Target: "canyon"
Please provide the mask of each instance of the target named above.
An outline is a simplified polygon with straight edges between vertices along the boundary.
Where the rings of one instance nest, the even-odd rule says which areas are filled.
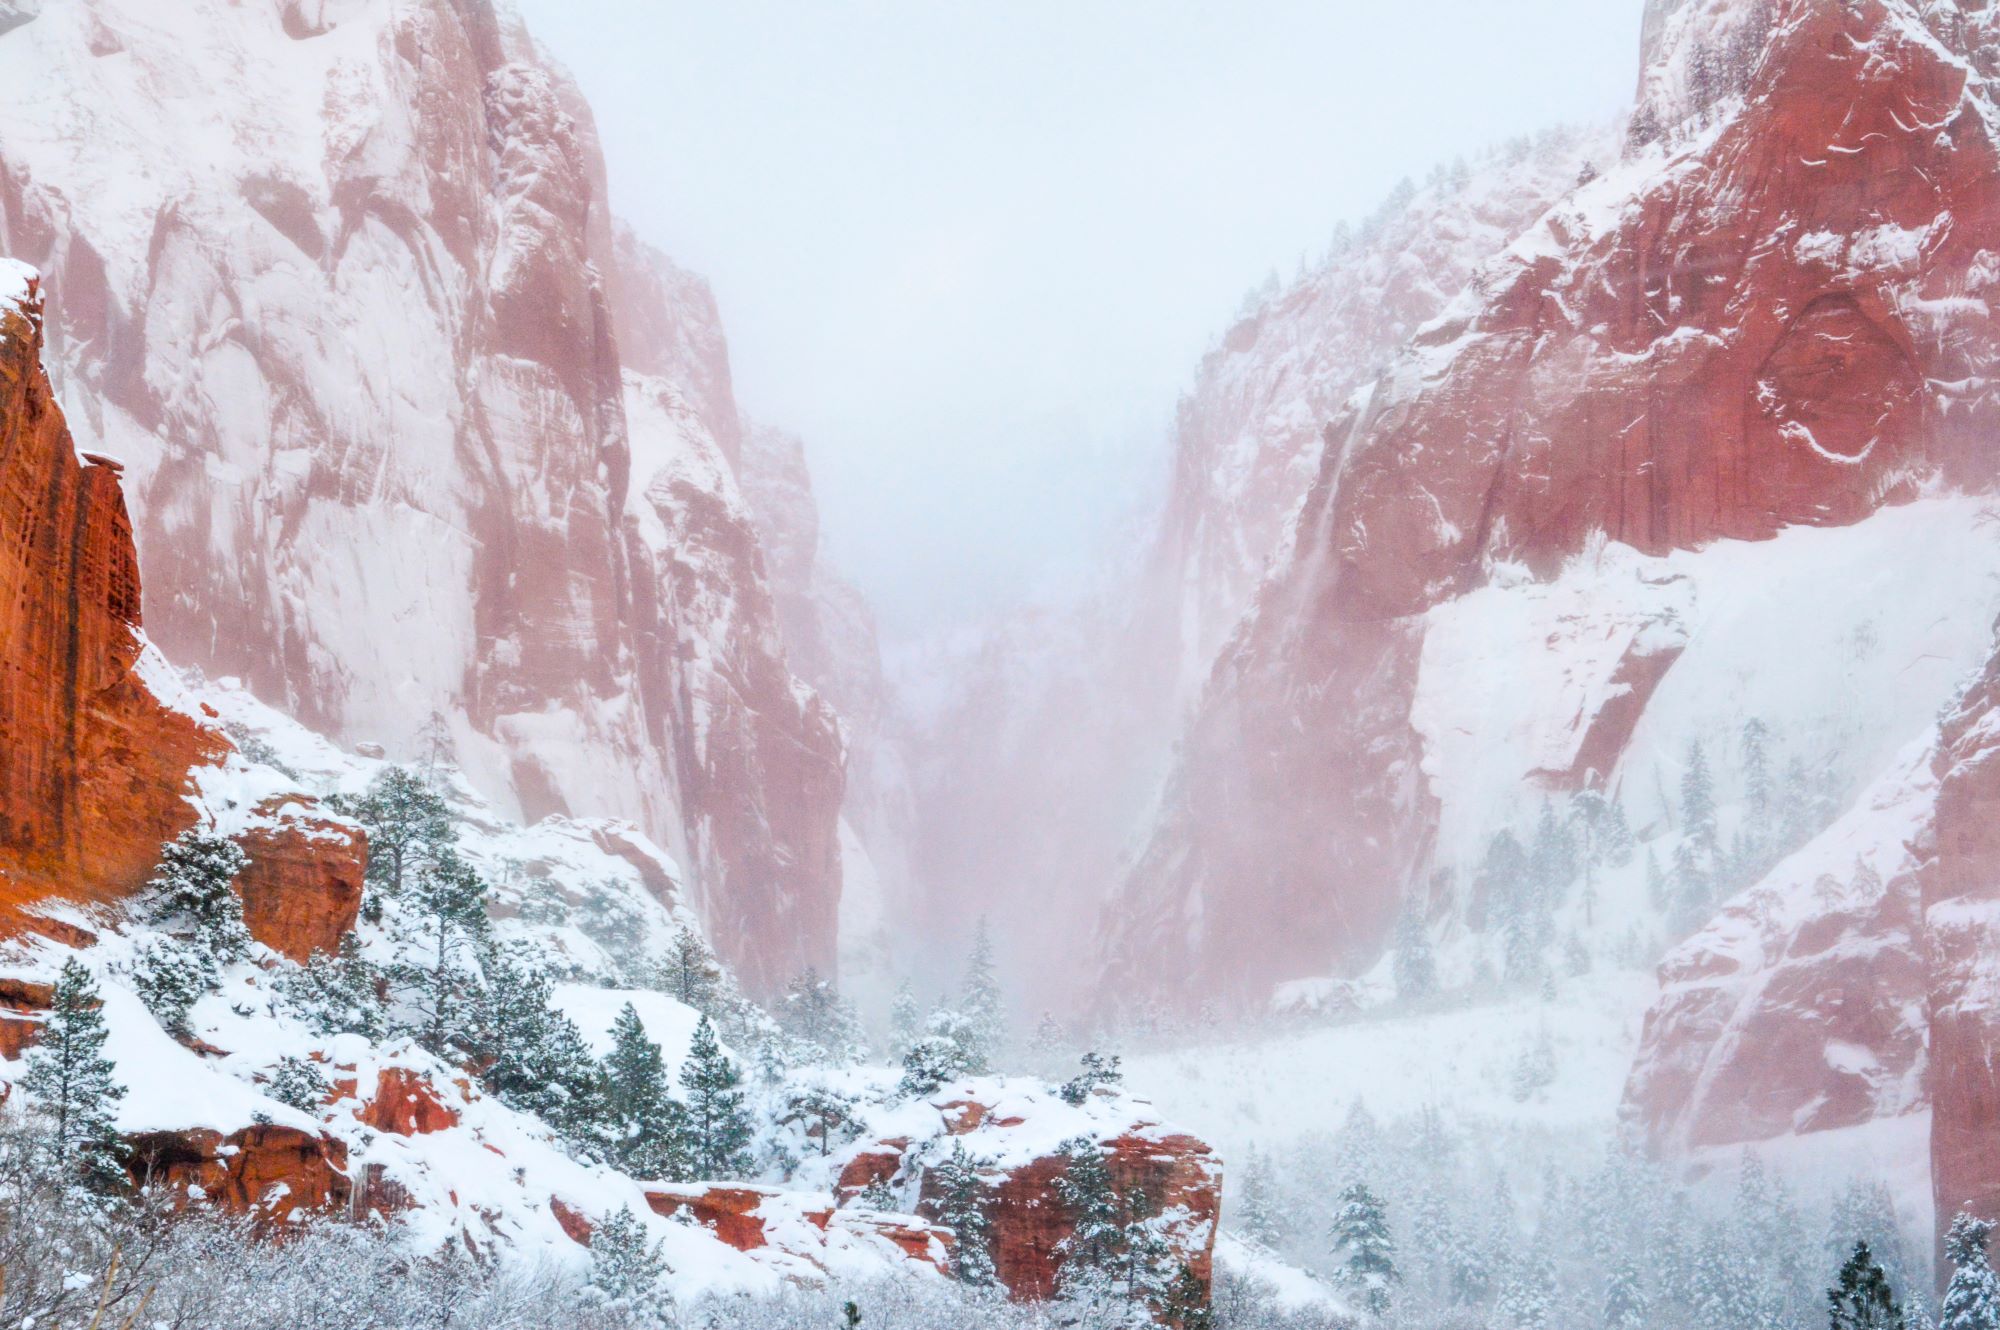
[[[1626,963],[1624,925],[1657,930],[1662,953],[1618,1115],[1655,1157],[1698,1171],[1743,1148],[1835,1142],[1889,1123],[1924,1132],[1933,1216],[2000,1215],[2000,1016],[1993,1005],[2000,568],[1994,549],[2000,343],[2000,14],[1887,0],[1652,0],[1630,123],[1552,133],[1412,186],[1291,284],[1261,293],[1214,342],[1173,424],[1168,494],[1137,554],[1082,606],[1027,611],[935,649],[928,696],[889,676],[865,600],[826,556],[805,441],[740,409],[719,308],[706,283],[614,220],[590,110],[571,79],[487,0],[291,0],[277,6],[96,0],[31,16],[0,44],[0,254],[0,343],[0,928],[31,947],[90,946],[152,871],[161,843],[204,820],[244,849],[243,914],[274,967],[336,954],[361,915],[367,836],[339,807],[389,760],[446,765],[515,937],[608,981],[616,967],[525,914],[530,882],[612,881],[649,942],[696,928],[753,997],[772,999],[805,969],[886,991],[902,954],[989,915],[1036,999],[1097,1014],[1250,1015],[1381,992],[1399,918],[1435,943],[1453,987],[1493,968],[1483,856],[1559,802],[1592,795],[1618,806],[1637,849],[1559,921],[1587,963]],[[997,1264],[1017,1297],[1055,1291],[1060,1124],[1102,1144],[1119,1184],[1168,1214],[1175,1253],[1209,1287],[1223,1184],[1212,1146],[1122,1095],[1076,1107],[1009,1083],[912,1102],[798,1187],[606,1180],[427,1056],[347,1047],[326,1112],[262,1122],[258,1034],[241,1048],[163,1043],[157,1055],[226,1083],[230,1120],[123,1123],[157,1173],[274,1224],[309,1210],[432,1215],[518,1245],[584,1246],[615,1205],[680,1216],[755,1273],[942,1267],[951,1245],[924,1177],[939,1143],[964,1136],[989,1159]],[[1728,761],[1719,802],[1739,833],[1767,813],[1748,773],[1753,723],[1824,786],[1816,820],[1682,927],[1646,891],[1691,845],[1679,791],[1700,743]],[[43,971],[0,978],[0,1053],[31,1047],[51,997]],[[443,1142],[503,1154],[519,1176],[470,1186]],[[841,1204],[891,1187],[908,1214]]]

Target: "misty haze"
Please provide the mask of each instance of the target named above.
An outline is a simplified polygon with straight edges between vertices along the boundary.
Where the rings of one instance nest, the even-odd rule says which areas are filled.
[[[1979,0],[1410,0],[1409,4],[594,0],[0,0],[0,1327],[117,1330],[2000,1330],[2000,364],[2000,8]]]

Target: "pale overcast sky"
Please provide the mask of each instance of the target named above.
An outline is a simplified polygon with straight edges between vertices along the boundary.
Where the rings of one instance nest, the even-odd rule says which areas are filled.
[[[1367,215],[1402,176],[1552,122],[1601,120],[1625,106],[1634,81],[1641,0],[1251,0],[1229,5],[1176,0],[515,0],[536,32],[576,73],[595,106],[610,162],[614,208],[649,238],[711,279],[723,311],[744,409],[804,434],[835,555],[872,596],[891,631],[904,634],[1076,575],[1166,467],[1166,424],[1200,354],[1256,281],[1322,249],[1336,222]]]

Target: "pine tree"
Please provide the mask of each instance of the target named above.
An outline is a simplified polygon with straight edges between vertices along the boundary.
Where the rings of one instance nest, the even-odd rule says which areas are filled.
[[[642,1178],[684,1182],[693,1176],[685,1154],[686,1130],[684,1109],[671,1095],[669,1077],[660,1046],[649,1038],[634,1006],[627,1002],[612,1028],[613,1046],[603,1063],[604,1098],[613,1159],[623,1171]]]
[[[649,933],[647,918],[625,885],[615,878],[608,878],[587,886],[584,890],[578,914],[579,927],[603,952],[609,961],[612,974],[622,981],[637,982],[648,968],[645,947]]]
[[[862,1052],[858,1025],[832,982],[819,974],[816,968],[811,967],[792,980],[777,1012],[781,1025],[804,1046],[804,1060],[840,1065],[854,1062]]]
[[[746,1173],[750,1167],[747,1149],[752,1131],[738,1069],[721,1049],[709,1019],[705,1016],[699,1021],[680,1075],[686,1107],[687,1155],[697,1179],[722,1179]]]
[[[952,1152],[932,1170],[932,1193],[935,1197],[936,1221],[953,1230],[952,1273],[962,1284],[977,1288],[992,1287],[997,1281],[991,1243],[991,1224],[986,1212],[988,1197],[979,1172],[984,1162],[968,1156],[962,1139],[954,1138]]]
[[[1217,1319],[1212,1300],[1210,1287],[1199,1279],[1188,1262],[1180,1262],[1166,1295],[1159,1323],[1169,1330],[1215,1330]]]
[[[1534,892],[1533,902],[1537,915],[1548,916],[1564,902],[1577,870],[1577,848],[1568,825],[1556,816],[1552,803],[1544,801],[1530,854],[1530,869]]]
[[[219,970],[214,957],[206,948],[170,937],[156,935],[143,940],[132,969],[132,987],[168,1035],[183,1041],[193,1037],[191,1018],[194,1006],[219,980]]]
[[[233,883],[247,861],[243,851],[231,840],[193,827],[162,847],[160,862],[146,888],[146,900],[152,916],[162,924],[184,934],[218,964],[245,956],[251,943]]]
[[[1852,1253],[1840,1269],[1835,1286],[1827,1291],[1830,1330],[1905,1330],[1904,1316],[1893,1295],[1886,1273],[1874,1259],[1865,1240],[1856,1243]]]
[[[1253,1149],[1246,1160],[1238,1199],[1235,1227],[1244,1237],[1274,1249],[1281,1237],[1275,1214],[1275,1201],[1269,1161],[1263,1153]]]
[[[998,981],[990,935],[986,920],[982,917],[977,923],[962,988],[959,1008],[965,1016],[969,1038],[966,1042],[968,1066],[973,1074],[984,1074],[992,1069],[1006,1038],[1006,1022],[1004,1000]]]
[[[611,1304],[639,1312],[651,1311],[660,1317],[656,1324],[672,1324],[672,1317],[658,1312],[664,1297],[658,1287],[668,1268],[659,1243],[650,1241],[645,1225],[628,1207],[622,1207],[597,1226],[590,1239],[591,1283]]]
[[[1107,1058],[1093,1050],[1084,1052],[1080,1059],[1083,1069],[1079,1075],[1064,1084],[1058,1092],[1061,1099],[1072,1106],[1082,1106],[1100,1086],[1112,1086],[1122,1083],[1123,1077],[1118,1054]]]
[[[1395,1246],[1389,1232],[1385,1207],[1365,1183],[1355,1182],[1343,1190],[1330,1235],[1334,1258],[1340,1262],[1340,1281],[1360,1295],[1364,1308],[1375,1316],[1385,1314],[1390,1304],[1390,1289],[1402,1280],[1395,1264]]]
[[[1474,927],[1482,930],[1490,928],[1506,932],[1511,922],[1528,911],[1531,893],[1528,855],[1512,832],[1502,830],[1490,841],[1475,881]]]
[[[808,1086],[788,1096],[785,1109],[779,1120],[784,1125],[798,1126],[823,1159],[836,1147],[855,1138],[861,1129],[856,1119],[856,1099],[823,1086]]]
[[[1712,778],[1703,745],[1697,740],[1690,742],[1681,781],[1680,796],[1683,835],[1703,852],[1712,854],[1718,843],[1717,811]]]
[[[1602,1320],[1605,1330],[1639,1330],[1649,1324],[1650,1302],[1646,1294],[1641,1270],[1635,1259],[1628,1255],[1621,1258],[1611,1270],[1607,1278]]]
[[[114,1127],[114,1110],[127,1091],[115,1081],[116,1066],[104,1054],[108,1033],[100,993],[89,971],[72,957],[61,969],[38,1045],[28,1051],[19,1085],[47,1126],[55,1168],[93,1190],[110,1190],[123,1186],[125,1145]]]
[[[1428,929],[1415,902],[1407,901],[1398,918],[1393,947],[1392,970],[1398,996],[1407,1001],[1419,1001],[1435,994],[1437,987],[1437,967],[1431,948]]]
[[[889,1012],[890,1046],[892,1056],[899,1061],[903,1060],[917,1041],[923,1037],[922,1013],[909,979],[903,979],[897,986]]]
[[[941,1086],[968,1074],[968,1063],[962,1046],[953,1038],[943,1035],[927,1035],[912,1045],[902,1060],[903,1072],[898,1085],[898,1094],[905,1098],[921,1098],[935,1093]]]
[[[391,981],[405,1009],[397,1026],[434,1054],[452,1059],[476,1052],[479,979],[478,954],[486,948],[489,929],[486,911],[487,887],[475,871],[453,852],[446,851],[421,863],[400,890],[398,932],[407,945],[402,958],[390,971]]]
[[[603,1152],[613,1124],[607,1105],[604,1075],[577,1026],[554,1007],[552,979],[528,954],[494,952],[485,965],[486,986],[480,996],[480,1021],[473,1048],[484,1064],[482,1084],[502,1102],[540,1118],[579,1151],[593,1157]]]
[[[1945,1241],[1945,1253],[1954,1270],[1940,1309],[1939,1330],[2000,1330],[2000,1282],[1990,1264],[1989,1245],[1994,1225],[1961,1212],[1952,1222]]]
[[[317,1115],[333,1088],[316,1064],[308,1059],[292,1055],[284,1055],[279,1058],[269,1078],[266,1089],[270,1097],[301,1112]]]
[[[1893,1290],[1911,1290],[1910,1266],[1892,1192],[1881,1180],[1854,1180],[1835,1198],[1824,1248],[1830,1260],[1842,1260],[1858,1240],[1867,1243],[1872,1258],[1881,1266]]]
[[[1097,1143],[1086,1136],[1064,1141],[1057,1152],[1064,1161],[1064,1172],[1055,1180],[1054,1191],[1072,1225],[1071,1233],[1057,1244],[1059,1296],[1081,1309],[1106,1306],[1118,1299],[1114,1268],[1123,1252],[1125,1233],[1122,1204]]]
[[[411,874],[421,865],[449,851],[455,839],[449,807],[422,776],[402,766],[385,767],[359,799],[333,801],[336,808],[360,821],[368,832],[369,850],[366,878],[370,885],[392,896],[399,895]]]
[[[719,964],[699,934],[690,927],[682,926],[676,930],[668,948],[662,970],[663,987],[669,996],[700,1013],[714,1016],[721,971]]]
[[[327,1036],[355,1032],[371,1039],[380,1038],[387,1026],[380,988],[385,976],[363,956],[358,939],[351,933],[342,938],[337,956],[315,953],[305,965],[281,973],[277,984],[289,1004],[316,1033]]]

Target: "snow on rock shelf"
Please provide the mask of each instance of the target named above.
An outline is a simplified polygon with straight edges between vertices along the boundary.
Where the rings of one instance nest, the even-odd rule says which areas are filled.
[[[872,1118],[867,1136],[828,1164],[837,1194],[852,1198],[880,1188],[917,1213],[936,1214],[941,1201],[929,1169],[961,1143],[977,1168],[992,1230],[992,1253],[998,1277],[1017,1301],[1042,1301],[1055,1295],[1060,1262],[1059,1246],[1075,1225],[1054,1187],[1067,1168],[1064,1143],[1081,1138],[1102,1152],[1114,1186],[1133,1208],[1155,1216],[1149,1222],[1176,1264],[1184,1264],[1205,1290],[1210,1284],[1221,1199],[1222,1165],[1206,1141],[1163,1123],[1146,1100],[1102,1090],[1073,1106],[1041,1084],[1000,1078],[981,1078],[942,1087],[937,1093]]]

